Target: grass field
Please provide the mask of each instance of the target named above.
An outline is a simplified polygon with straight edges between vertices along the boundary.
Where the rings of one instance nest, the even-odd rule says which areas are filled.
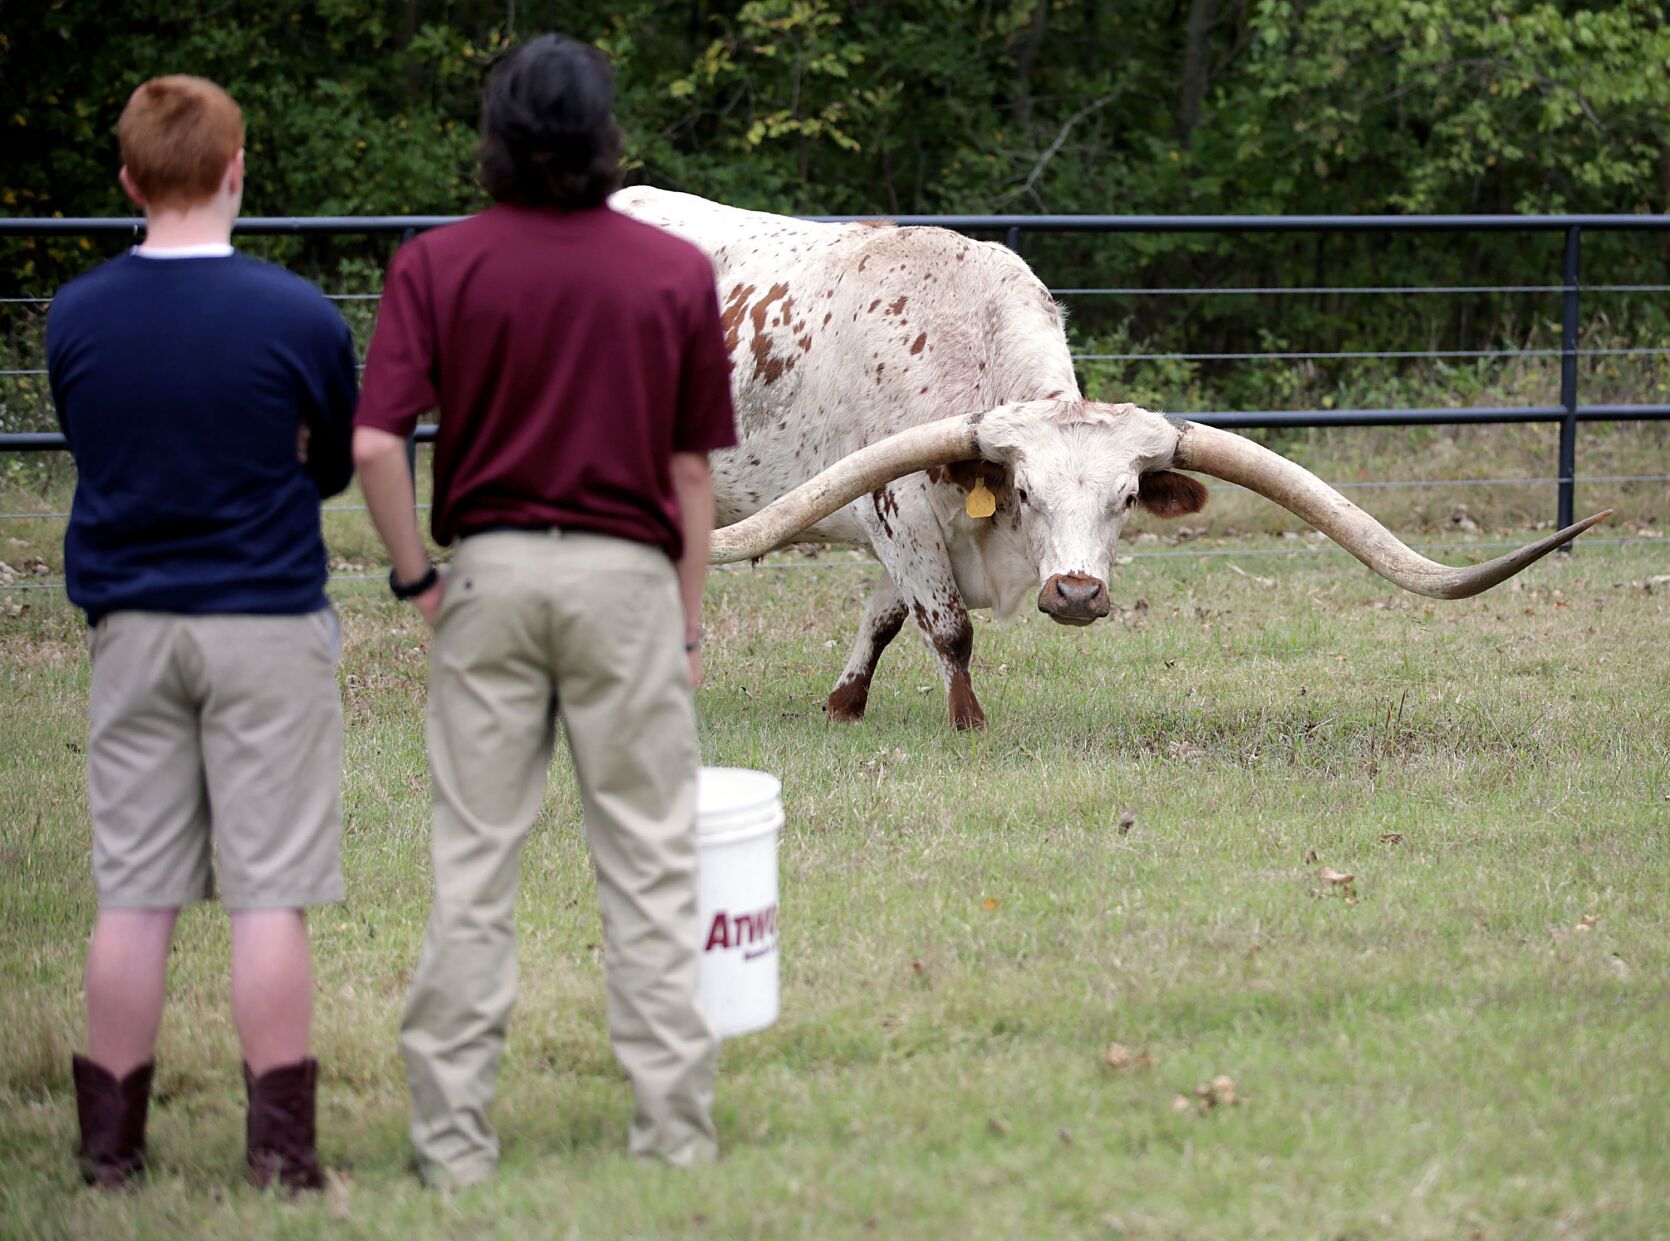
[[[426,641],[417,620],[371,584],[343,583],[348,905],[316,915],[322,1152],[342,1176],[324,1201],[280,1205],[241,1186],[242,1096],[226,1003],[225,917],[206,906],[181,919],[151,1132],[155,1175],[138,1196],[99,1198],[77,1187],[68,1058],[83,1037],[78,973],[93,910],[83,783],[87,666],[80,620],[54,591],[16,592],[0,624],[0,1047],[0,1236],[97,1237],[1656,1237],[1670,1232],[1670,542],[1644,538],[1552,559],[1476,601],[1436,604],[1397,592],[1346,558],[1269,535],[1232,542],[1195,539],[1236,557],[1142,556],[1120,570],[1117,616],[1088,630],[977,621],[976,685],[993,723],[984,735],[952,735],[925,652],[906,635],[885,658],[864,724],[832,728],[820,714],[872,572],[829,554],[795,568],[716,573],[709,588],[709,683],[699,698],[705,759],[780,773],[789,815],[782,842],[783,1017],[774,1029],[726,1045],[718,1111],[724,1162],[695,1176],[638,1168],[623,1153],[630,1098],[604,1037],[597,912],[570,779],[560,765],[525,856],[519,917],[523,979],[496,1115],[506,1150],[498,1182],[448,1199],[421,1191],[409,1169],[395,1028],[427,907],[427,775],[420,728]],[[0,560],[58,565],[45,522],[0,524]],[[356,514],[332,517],[339,566],[382,565]]]

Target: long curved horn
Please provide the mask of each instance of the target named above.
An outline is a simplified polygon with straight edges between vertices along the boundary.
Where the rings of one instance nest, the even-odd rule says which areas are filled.
[[[1611,509],[1598,513],[1516,551],[1475,566],[1456,568],[1431,561],[1409,548],[1372,517],[1306,469],[1244,437],[1180,419],[1172,419],[1180,433],[1173,465],[1235,482],[1281,505],[1324,533],[1374,571],[1408,591],[1435,598],[1465,598],[1491,588],[1611,515]]]
[[[710,563],[725,563],[758,558],[854,500],[895,479],[932,466],[973,459],[981,456],[977,428],[986,414],[979,412],[942,419],[903,430],[859,449],[744,520],[714,532],[709,555]]]

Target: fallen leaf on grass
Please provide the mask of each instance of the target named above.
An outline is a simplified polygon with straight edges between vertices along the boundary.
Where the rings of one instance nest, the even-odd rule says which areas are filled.
[[[1586,914],[1581,916],[1575,928],[1576,932],[1587,932],[1593,928],[1598,921],[1598,916],[1590,914]]]
[[[351,1217],[351,1191],[345,1178],[335,1170],[326,1170],[325,1207],[327,1217],[333,1221],[344,1222]]]
[[[1105,1049],[1102,1058],[1104,1065],[1115,1073],[1130,1069],[1146,1069],[1154,1066],[1154,1058],[1148,1050],[1137,1051],[1118,1043],[1109,1043]]]
[[[1174,1096],[1170,1106],[1174,1112],[1182,1113],[1192,1111],[1202,1116],[1217,1108],[1248,1105],[1251,1099],[1238,1093],[1233,1079],[1226,1075],[1219,1075],[1210,1082],[1196,1087],[1192,1097],[1181,1094]]]
[[[1403,842],[1404,836],[1400,833],[1393,832],[1383,834],[1379,837],[1380,843],[1391,844],[1397,844]]]
[[[989,911],[998,909],[1001,903],[999,899],[994,897],[989,897],[982,902],[983,908]]]
[[[1128,810],[1120,815],[1118,822],[1118,832],[1122,835],[1127,835],[1135,824],[1137,817],[1134,811]]]
[[[1619,955],[1614,953],[1609,956],[1607,964],[1610,971],[1620,981],[1628,981],[1631,975],[1630,967]]]
[[[1354,874],[1341,872],[1325,866],[1317,871],[1317,878],[1326,883],[1334,885],[1350,885],[1354,879]]]
[[[1275,579],[1249,573],[1233,564],[1229,564],[1228,568],[1239,575],[1252,581],[1265,588],[1273,588],[1276,584]]]
[[[1003,1122],[995,1118],[988,1118],[987,1123],[987,1129],[990,1134],[995,1137],[1006,1137],[1009,1132],[1008,1126]]]

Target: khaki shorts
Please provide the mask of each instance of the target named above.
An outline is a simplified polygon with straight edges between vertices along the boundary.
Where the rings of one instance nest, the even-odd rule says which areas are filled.
[[[293,908],[342,900],[345,892],[340,870],[342,713],[335,668],[341,638],[337,617],[328,608],[306,615],[190,615],[129,611],[104,616],[93,630],[88,779],[95,883],[101,908],[174,908],[215,895],[217,871],[222,903],[232,909]]]

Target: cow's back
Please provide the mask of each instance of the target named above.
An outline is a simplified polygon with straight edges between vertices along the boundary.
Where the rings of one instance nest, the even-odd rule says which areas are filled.
[[[725,206],[689,195],[635,186],[615,194],[610,205],[692,241],[708,254],[714,266],[731,365],[740,444],[714,462],[715,488],[722,523],[743,518],[857,448],[909,425],[1018,400],[1078,395],[1057,306],[1023,261],[1000,245],[971,241],[946,229],[819,223]],[[863,533],[845,512],[815,528],[816,537],[862,543]]]

